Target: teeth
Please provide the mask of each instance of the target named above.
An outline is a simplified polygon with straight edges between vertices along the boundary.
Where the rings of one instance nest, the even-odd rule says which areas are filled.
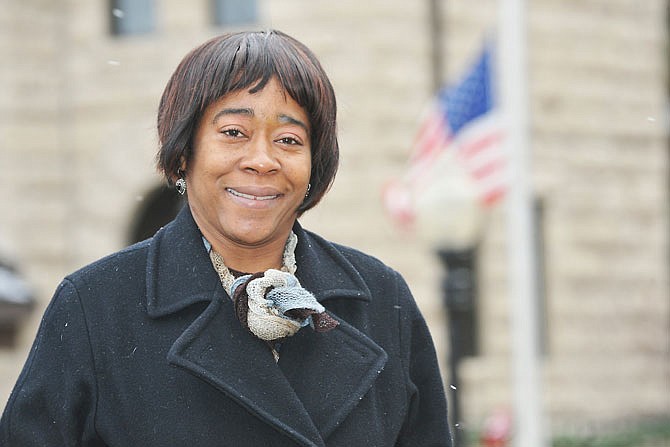
[[[278,197],[278,195],[262,196],[256,196],[248,194],[242,193],[233,189],[229,188],[226,188],[227,191],[236,196],[244,198],[250,200],[259,200],[257,201],[269,200],[274,199]]]

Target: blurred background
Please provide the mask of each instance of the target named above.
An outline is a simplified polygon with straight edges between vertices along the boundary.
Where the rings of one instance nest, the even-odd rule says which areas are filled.
[[[384,208],[380,193],[389,179],[403,175],[422,112],[439,87],[462,76],[498,23],[497,0],[280,0],[1,0],[0,5],[0,398],[3,407],[25,360],[45,307],[63,275],[151,234],[181,206],[177,195],[165,188],[153,165],[157,144],[154,114],[167,79],[186,52],[211,36],[231,30],[277,28],[299,39],[316,52],[333,83],[338,98],[341,165],[334,187],[319,206],[301,218],[302,225],[330,239],[371,253],[404,274],[432,330],[442,367],[460,445],[511,446],[512,381],[508,245],[504,201],[472,213],[472,205],[456,200],[436,202],[413,232],[399,230]],[[668,157],[670,150],[668,51],[669,12],[667,0],[533,0],[527,7],[528,90],[537,312],[542,403],[549,435],[557,446],[670,446],[670,246]],[[449,237],[465,225],[468,238]],[[456,306],[448,291],[462,296]]]

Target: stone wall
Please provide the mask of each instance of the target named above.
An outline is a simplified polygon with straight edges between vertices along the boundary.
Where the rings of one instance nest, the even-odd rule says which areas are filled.
[[[548,341],[544,362],[545,400],[554,426],[560,430],[583,421],[612,421],[670,413],[670,381],[668,246],[668,141],[666,72],[667,46],[666,2],[662,0],[537,0],[529,6],[530,117],[535,190],[544,207],[545,292]],[[172,70],[189,48],[224,30],[210,25],[207,1],[157,0],[157,29],[149,35],[118,37],[109,36],[107,2],[76,0],[6,0],[0,13],[0,162],[4,179],[0,194],[0,247],[12,255],[35,287],[40,304],[22,330],[16,348],[0,350],[0,398],[4,402],[26,356],[42,312],[60,278],[74,269],[127,244],[129,228],[148,191],[161,183],[152,165],[157,143],[154,126],[158,98]],[[447,355],[447,332],[439,287],[441,267],[424,237],[397,232],[385,214],[380,201],[380,189],[389,178],[402,172],[419,116],[432,92],[428,1],[402,2],[398,0],[340,1],[259,1],[260,28],[275,27],[295,36],[316,50],[338,94],[342,165],[334,187],[321,205],[304,216],[303,224],[327,237],[373,254],[404,273],[432,329],[443,366]],[[480,252],[481,355],[462,364],[463,426],[475,428],[496,408],[510,404],[510,359],[504,205],[487,211]],[[443,9],[446,80],[456,80],[497,21],[496,1],[447,0]]]

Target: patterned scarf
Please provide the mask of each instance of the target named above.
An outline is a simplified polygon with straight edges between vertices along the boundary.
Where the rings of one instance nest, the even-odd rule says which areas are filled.
[[[317,332],[326,332],[336,327],[340,323],[326,313],[325,309],[310,292],[303,288],[294,274],[297,269],[295,258],[295,249],[297,245],[297,236],[292,231],[286,243],[283,255],[283,265],[281,270],[272,269],[251,274],[230,270],[225,264],[221,255],[214,250],[209,243],[205,243],[210,249],[210,258],[224,288],[233,301],[238,320],[251,334],[268,344],[277,362],[279,358],[278,350],[280,342],[296,333],[301,328],[309,325]]]

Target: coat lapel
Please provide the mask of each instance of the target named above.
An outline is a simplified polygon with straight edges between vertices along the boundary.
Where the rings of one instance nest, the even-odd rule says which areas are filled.
[[[251,337],[241,326],[234,316],[232,304],[221,287],[220,291],[202,315],[177,339],[168,355],[168,359],[171,363],[180,366],[205,380],[266,422],[277,427],[300,444],[306,446],[321,446],[325,445],[305,408],[284,376],[279,369],[266,345]]]
[[[224,292],[203,245],[200,233],[187,206],[177,218],[154,237],[147,266],[147,312],[150,317],[156,318],[177,312],[197,302],[209,302],[207,307],[186,330],[177,337],[168,355],[168,361],[203,379],[235,401],[303,446],[325,446],[324,439],[342,422],[372,385],[386,362],[386,353],[369,338],[343,320],[335,330],[320,335],[306,327],[288,341],[281,351],[280,370],[267,347],[244,330],[236,319],[230,299]],[[300,281],[321,300],[335,297],[359,300],[369,300],[369,291],[357,271],[331,247],[324,250],[320,242],[318,247],[310,243],[313,237],[296,226],[300,241],[296,256],[298,260]],[[299,270],[301,266],[318,266],[318,272],[328,272],[327,278],[308,267]],[[347,374],[341,374],[344,365]]]
[[[317,333],[309,329],[300,331],[286,342],[281,351],[280,365],[325,440],[356,406],[373,385],[388,360],[387,353],[371,339],[344,320],[338,318],[340,323],[334,330],[324,333]],[[299,243],[295,254],[298,267],[297,275],[303,287],[310,291],[327,307],[327,301],[331,300],[367,302],[371,299],[370,291],[360,274],[354,267],[332,244],[317,236],[304,230],[297,223],[294,230],[298,236]]]
[[[349,324],[340,320],[340,325],[329,333],[318,333],[308,330],[302,330],[282,346],[279,365],[325,441],[328,437],[356,406],[371,387],[386,363],[387,355],[381,348]]]

